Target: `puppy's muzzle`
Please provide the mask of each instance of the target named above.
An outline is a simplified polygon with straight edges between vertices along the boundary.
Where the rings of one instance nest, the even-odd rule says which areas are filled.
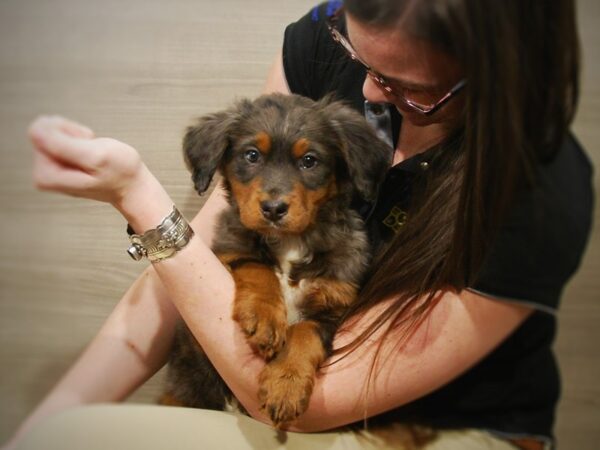
[[[288,204],[281,200],[274,200],[270,201],[264,201],[260,203],[261,211],[265,219],[275,223],[279,221],[286,216],[288,212],[289,206]]]

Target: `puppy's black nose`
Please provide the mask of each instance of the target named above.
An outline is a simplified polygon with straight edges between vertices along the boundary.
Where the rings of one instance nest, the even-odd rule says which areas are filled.
[[[263,216],[267,219],[271,221],[275,222],[283,218],[287,214],[288,210],[288,204],[280,200],[273,201],[263,201],[260,205]]]

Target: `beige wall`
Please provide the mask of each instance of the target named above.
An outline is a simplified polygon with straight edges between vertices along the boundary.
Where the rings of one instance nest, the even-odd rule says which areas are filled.
[[[123,220],[108,206],[33,191],[30,180],[30,148],[25,136],[27,124],[38,114],[56,112],[76,119],[94,128],[99,135],[109,135],[133,145],[189,217],[202,203],[193,191],[179,151],[183,129],[194,116],[220,109],[236,97],[258,95],[269,66],[280,45],[285,24],[307,11],[317,0],[194,0],[135,0],[124,2],[113,0],[1,0],[0,5],[0,442],[4,439],[66,369],[94,334],[143,265],[134,263],[123,253],[127,244]],[[600,439],[600,366],[598,346],[600,339],[600,238],[597,225],[583,265],[566,290],[560,319],[561,330],[557,346],[565,381],[564,395],[559,414],[558,435],[564,449],[592,449]],[[580,1],[580,12],[586,64],[581,108],[575,129],[598,167],[600,160],[600,92],[598,86],[600,75],[600,4],[595,0]],[[160,383],[155,378],[133,397],[132,401],[152,401]]]

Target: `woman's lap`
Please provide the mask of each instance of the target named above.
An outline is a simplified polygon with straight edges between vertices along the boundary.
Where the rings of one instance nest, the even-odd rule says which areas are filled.
[[[313,448],[333,450],[372,449],[402,449],[402,430],[386,433],[386,438],[367,432],[356,433],[352,432],[302,433],[280,432],[247,416],[222,412],[150,405],[121,404],[117,405],[93,405],[67,411],[50,418],[38,425],[21,443],[18,450],[107,450],[168,449],[181,450],[194,449],[243,450],[252,449],[261,450],[304,449]],[[477,449],[506,450],[515,449],[508,443],[479,430],[441,431],[437,438],[425,446],[422,450],[473,450]]]

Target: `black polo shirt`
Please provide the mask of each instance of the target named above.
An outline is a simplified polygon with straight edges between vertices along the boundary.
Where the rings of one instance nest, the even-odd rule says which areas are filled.
[[[535,312],[508,338],[481,362],[461,376],[435,392],[384,415],[394,419],[424,423],[441,428],[473,428],[486,429],[504,436],[535,436],[550,441],[560,389],[559,371],[551,348],[556,332],[556,312],[564,285],[578,267],[590,232],[593,202],[592,169],[589,160],[573,137],[568,135],[554,160],[540,167],[536,187],[521,193],[516,199],[487,256],[480,276],[470,289],[483,295],[505,301],[524,303],[535,308]],[[396,109],[384,104],[366,104],[361,90],[366,71],[345,54],[331,38],[324,21],[341,5],[340,1],[330,1],[316,7],[298,21],[286,27],[283,48],[283,61],[286,78],[291,91],[315,99],[331,93],[364,114],[376,128],[381,137],[388,140],[392,152],[399,134],[401,118]],[[376,245],[391,238],[409,218],[405,213],[411,194],[412,182],[423,169],[424,155],[417,155],[391,168],[388,173],[375,209],[364,208],[372,241]]]

